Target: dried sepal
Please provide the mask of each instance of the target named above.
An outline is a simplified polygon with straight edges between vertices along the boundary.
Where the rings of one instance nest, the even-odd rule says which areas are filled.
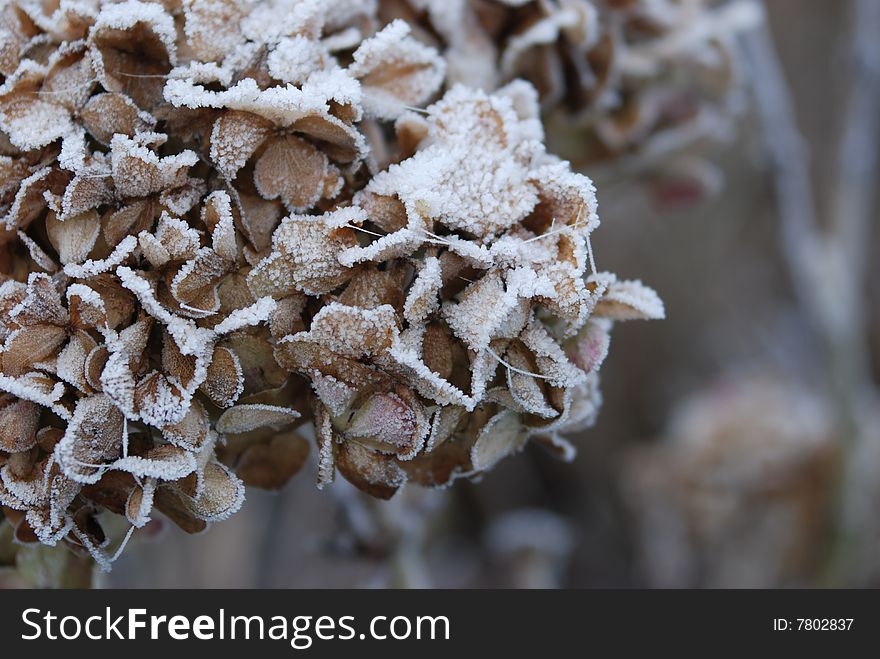
[[[358,244],[352,224],[362,222],[366,219],[358,209],[350,208],[327,213],[319,218],[311,216],[292,216],[285,218],[272,237],[272,253],[258,264],[248,275],[248,285],[255,296],[270,295],[281,297],[299,290],[311,295],[327,292],[347,281],[354,273],[339,263],[337,256],[342,250]]]
[[[184,185],[188,170],[199,160],[193,151],[183,151],[177,154],[160,157],[150,148],[165,142],[166,136],[155,133],[142,133],[130,138],[117,132],[110,141],[112,175],[118,194],[128,197],[144,197]]]
[[[160,100],[164,74],[168,72],[176,59],[176,32],[172,17],[158,4],[128,0],[119,4],[104,4],[89,34],[97,76],[104,88],[108,91],[127,94],[142,108],[149,109]]]
[[[314,206],[318,200],[335,196],[340,189],[342,181],[337,170],[331,166],[327,157],[318,149],[305,140],[292,136],[286,136],[272,141],[255,163],[254,172],[254,182],[258,191],[267,200],[280,199],[290,211],[299,212]]]
[[[226,410],[218,419],[216,425],[218,432],[235,434],[248,432],[257,428],[266,427],[279,428],[292,423],[300,416],[299,412],[291,408],[262,404],[238,404]]]
[[[240,508],[244,500],[245,492],[243,483],[226,466],[216,462],[209,462],[205,467],[203,477],[204,481],[200,494],[194,499],[187,502],[193,515],[197,518],[206,521],[219,521],[227,518]]]
[[[105,145],[109,145],[114,135],[118,133],[130,138],[141,132],[150,132],[155,125],[156,119],[141,109],[126,95],[119,93],[108,92],[92,96],[81,110],[80,115],[84,126],[93,137]]]
[[[411,392],[405,388],[399,388],[396,392],[376,393],[359,406],[343,431],[346,438],[352,438],[376,451],[395,455],[402,460],[412,459],[422,448],[429,429],[429,423],[422,406]]]
[[[36,435],[39,424],[40,410],[38,405],[30,401],[17,399],[7,394],[3,394],[0,398],[0,450],[10,453],[18,453],[29,450],[35,446],[37,441]]]
[[[151,513],[153,508],[154,498],[156,487],[156,480],[152,478],[148,478],[143,481],[143,485],[136,485],[133,487],[125,505],[125,515],[129,522],[136,528],[143,528],[151,519]]]
[[[665,317],[665,312],[663,304],[656,292],[639,281],[620,281],[613,279],[596,307],[595,315],[617,321],[639,319],[661,319]]]
[[[428,101],[441,85],[445,74],[445,62],[434,49],[409,36],[410,26],[402,20],[395,20],[374,36],[362,42],[353,55],[354,61],[348,71],[359,79],[364,89],[364,105],[367,112],[375,116],[387,119],[395,119],[409,106],[418,106]]]
[[[336,450],[336,467],[345,478],[357,488],[379,499],[390,499],[407,480],[406,472],[402,469],[392,457],[373,451],[354,440],[341,443]]]
[[[79,400],[64,436],[54,450],[55,458],[66,476],[79,483],[94,483],[99,480],[108,461],[115,459],[119,456],[123,440],[123,415],[107,396],[101,393]]]
[[[62,222],[51,210],[46,220],[46,227],[50,242],[57,251],[62,264],[81,263],[87,259],[97,240],[101,229],[99,219],[96,212],[90,211],[74,216],[69,216]]]
[[[271,490],[279,490],[304,466],[309,453],[309,443],[296,432],[276,433],[268,443],[256,443],[246,448],[236,462],[234,468],[236,474],[246,485]]]
[[[205,380],[199,387],[211,400],[218,407],[227,408],[233,405],[244,390],[244,380],[241,362],[234,351],[225,347],[215,347]]]
[[[221,59],[227,54],[233,51],[241,41],[241,21],[247,15],[248,3],[231,0],[186,0],[182,3],[184,14],[184,28],[188,46],[192,51],[196,58],[207,61]]]
[[[114,469],[127,472],[138,478],[152,478],[172,482],[182,479],[196,471],[198,465],[192,452],[184,448],[171,445],[160,445],[147,451],[142,455],[130,455],[116,460],[113,464]]]
[[[522,449],[527,438],[525,429],[522,425],[517,414],[506,409],[492,417],[481,430],[470,452],[470,458],[473,468],[478,471],[485,471],[494,466],[497,462],[505,457]]]

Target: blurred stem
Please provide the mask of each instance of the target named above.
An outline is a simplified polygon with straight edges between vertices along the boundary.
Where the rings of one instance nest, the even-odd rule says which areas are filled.
[[[372,501],[372,508],[377,517],[379,525],[384,529],[390,543],[389,565],[390,573],[388,586],[392,588],[415,589],[431,588],[431,581],[425,555],[429,528],[437,512],[431,501],[432,491],[411,487],[405,489],[388,501]]]
[[[425,556],[429,532],[442,513],[447,500],[443,493],[416,487],[405,488],[388,501],[377,500],[343,483],[338,483],[334,491],[352,532],[364,545],[380,545],[388,548],[389,588],[430,588],[432,584]]]
[[[277,568],[279,561],[279,552],[280,544],[278,540],[278,530],[282,528],[284,505],[284,499],[287,489],[282,489],[269,498],[269,502],[265,515],[263,531],[258,550],[259,559],[256,578],[257,588],[268,589],[279,587],[276,581]]]
[[[873,195],[873,178],[876,173],[880,112],[880,6],[876,0],[854,0],[851,39],[852,74],[844,104],[843,131],[838,151],[831,214],[825,230],[819,224],[802,136],[800,135],[788,86],[768,29],[757,30],[746,37],[747,52],[751,60],[754,91],[773,170],[780,217],[781,245],[801,307],[810,315],[823,339],[831,398],[834,403],[838,430],[843,441],[843,462],[836,493],[837,507],[833,522],[835,526],[827,577],[837,585],[861,585],[875,568],[864,540],[873,536],[870,509],[864,505],[864,494],[871,486],[869,473],[859,463],[868,438],[861,421],[864,401],[874,388],[868,369],[869,350],[865,333],[864,284]]]

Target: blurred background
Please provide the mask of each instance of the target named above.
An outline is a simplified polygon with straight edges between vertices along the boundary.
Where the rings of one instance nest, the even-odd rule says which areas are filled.
[[[878,149],[876,93],[860,82],[873,72],[853,63],[854,2],[773,0],[767,4],[769,26],[791,94],[790,113],[773,112],[774,99],[757,100],[746,88],[734,138],[708,152],[722,187],[686,205],[657,194],[656,186],[632,174],[585,168],[597,180],[602,224],[592,237],[599,268],[641,279],[658,291],[666,303],[667,321],[617,326],[601,377],[605,403],[596,426],[574,439],[580,451],[573,463],[561,463],[536,446],[505,461],[478,483],[459,482],[447,492],[409,488],[390,502],[368,501],[342,480],[322,493],[304,471],[277,495],[251,490],[242,511],[201,536],[187,536],[175,528],[157,529],[161,543],[137,536],[102,584],[113,587],[639,587],[880,586],[880,477],[880,412],[871,383],[880,375],[880,333],[876,213],[870,194],[879,178],[872,155]],[[799,234],[796,196],[802,193],[806,181],[819,235],[832,237],[798,257]],[[847,236],[850,221],[864,231],[839,251],[833,236]],[[760,75],[746,69],[744,81],[758,89],[767,61],[759,60]]]

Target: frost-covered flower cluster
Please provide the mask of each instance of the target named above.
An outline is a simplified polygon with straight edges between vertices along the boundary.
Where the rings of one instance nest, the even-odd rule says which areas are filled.
[[[598,375],[614,320],[662,317],[663,305],[651,289],[596,270],[588,236],[599,223],[592,182],[544,150],[537,92],[520,80],[491,93],[444,83],[446,60],[414,37],[405,21],[383,22],[369,0],[188,0],[163,2],[72,0],[51,4],[14,0],[0,13],[0,272],[0,503],[20,542],[66,543],[91,554],[104,567],[113,560],[99,516],[108,511],[125,516],[133,529],[146,525],[157,510],[191,533],[238,510],[246,484],[278,489],[304,465],[314,435],[320,486],[338,473],[373,496],[388,498],[408,480],[431,487],[481,473],[534,439],[569,459],[575,450],[561,435],[590,424],[599,406]]]
[[[563,145],[576,135],[578,152],[571,154],[578,166],[615,162],[624,157],[635,157],[641,167],[659,168],[658,157],[728,133],[739,95],[739,67],[735,36],[761,21],[760,7],[750,0],[715,2],[708,0],[378,0],[384,21],[401,16],[415,25],[419,38],[441,50],[449,65],[448,81],[492,90],[516,78],[528,79],[539,91],[543,109],[552,119],[549,130],[553,143]],[[695,174],[694,159],[681,157],[674,164],[664,163],[667,174]]]

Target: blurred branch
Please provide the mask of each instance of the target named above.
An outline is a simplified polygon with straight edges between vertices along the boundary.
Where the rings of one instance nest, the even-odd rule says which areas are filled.
[[[843,427],[851,441],[846,451],[839,513],[841,529],[833,570],[849,579],[847,585],[865,585],[868,580],[876,579],[880,571],[875,542],[880,538],[880,526],[876,512],[880,491],[877,487],[875,473],[865,458],[874,453],[876,439],[865,425],[864,401],[875,395],[868,364],[870,353],[866,331],[866,282],[868,253],[880,137],[880,3],[875,0],[855,0],[851,41],[851,77],[843,118],[843,131],[839,146],[830,229],[839,273],[836,289],[840,303],[838,324],[831,336],[832,376],[843,415]]]
[[[387,586],[393,588],[431,588],[432,584],[425,554],[430,527],[435,524],[446,504],[446,494],[427,489],[410,487],[398,492],[390,501],[380,501],[361,492],[342,480],[331,490],[334,495],[351,533],[362,545],[382,547],[387,553]]]
[[[859,280],[864,275],[867,239],[869,229],[880,140],[880,37],[880,4],[875,0],[856,0],[851,58],[852,77],[843,120],[843,132],[837,159],[832,218],[832,229],[840,242],[850,263],[850,270]]]
[[[819,237],[820,233],[811,184],[805,142],[798,129],[790,92],[767,23],[744,36],[746,51],[751,64],[752,82],[757,109],[762,126],[767,152],[773,172],[773,178],[780,217],[781,245],[792,276],[792,282],[803,307],[813,316],[821,316],[821,306],[815,293],[821,277]]]
[[[272,495],[265,513],[264,526],[257,550],[258,554],[256,578],[256,588],[266,589],[278,587],[276,580],[280,556],[279,551],[278,530],[281,528],[284,508],[283,501],[289,490],[283,490]]]
[[[862,426],[863,402],[875,393],[868,369],[868,349],[864,326],[865,270],[880,133],[880,4],[876,0],[854,0],[851,39],[852,74],[844,107],[842,136],[838,150],[832,212],[825,231],[820,225],[815,206],[804,143],[800,134],[788,86],[768,28],[755,31],[746,37],[756,101],[773,170],[780,216],[781,244],[802,307],[813,317],[826,345],[829,380],[845,451],[835,523],[838,527],[832,553],[832,568],[845,585],[859,583],[878,567],[860,540],[874,536],[876,531],[871,512],[874,507],[865,505],[865,492],[872,490],[872,478],[859,462],[870,436]]]

